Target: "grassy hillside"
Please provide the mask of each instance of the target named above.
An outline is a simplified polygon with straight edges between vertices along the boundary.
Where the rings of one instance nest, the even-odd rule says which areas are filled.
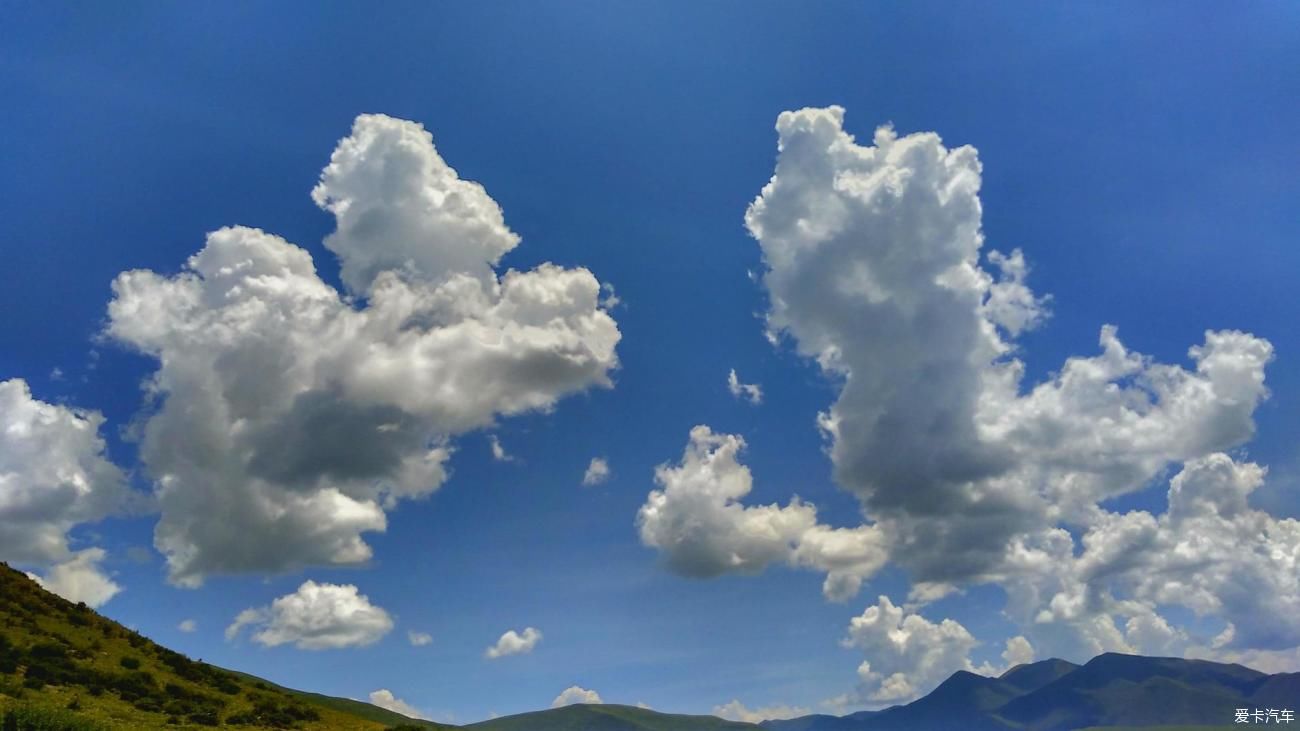
[[[74,604],[48,592],[21,573],[0,562],[0,716],[3,730],[80,731],[225,727],[252,730],[267,729],[377,731],[404,724],[412,728],[441,728],[438,724],[414,720],[364,703],[292,691],[251,676],[195,661],[159,645],[120,624],[103,618],[82,604]]]
[[[549,710],[515,715],[468,725],[460,728],[476,731],[602,731],[761,731],[760,727],[750,724],[725,720],[712,716],[666,714],[636,707],[610,704],[577,704]]]

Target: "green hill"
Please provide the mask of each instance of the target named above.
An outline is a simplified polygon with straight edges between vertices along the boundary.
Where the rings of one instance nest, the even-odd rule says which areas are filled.
[[[24,574],[0,562],[0,715],[3,731],[62,731],[223,727],[252,730],[273,729],[376,731],[400,725],[415,729],[450,728],[430,722],[418,721],[362,702],[290,690],[258,678],[195,661],[166,648],[80,604],[74,604],[46,591]]]
[[[739,730],[762,731],[753,724],[725,720],[713,716],[666,714],[636,707],[611,704],[576,704],[559,708],[504,717],[460,727],[469,731],[726,731]]]

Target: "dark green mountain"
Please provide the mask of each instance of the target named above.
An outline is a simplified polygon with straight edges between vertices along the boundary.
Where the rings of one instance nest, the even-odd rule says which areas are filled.
[[[471,731],[746,731],[761,731],[757,725],[724,720],[713,716],[668,714],[635,707],[611,704],[577,704],[549,710],[514,715],[468,725],[461,728]]]
[[[813,716],[762,723],[771,731],[1073,731],[1096,728],[1203,729],[1232,727],[1236,708],[1295,709],[1300,699],[1300,673],[1267,675],[1239,665],[1173,658],[1155,658],[1107,653],[1082,666],[1055,659],[1019,666],[996,679],[959,671],[925,697],[908,704],[872,713],[841,717]]]

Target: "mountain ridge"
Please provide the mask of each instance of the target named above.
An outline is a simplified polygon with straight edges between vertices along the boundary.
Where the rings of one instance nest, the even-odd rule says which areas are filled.
[[[82,730],[224,727],[248,730],[277,729],[372,731],[451,731],[817,731],[1067,731],[1133,728],[1176,730],[1230,727],[1237,708],[1294,709],[1300,694],[1300,672],[1267,674],[1241,665],[1200,660],[1104,653],[1081,665],[1055,658],[1015,666],[995,678],[959,670],[926,695],[907,704],[838,716],[815,714],[754,724],[706,715],[673,714],[617,704],[579,704],[523,713],[460,726],[415,719],[360,701],[287,688],[255,676],[194,661],[88,609],[53,595],[24,574],[0,562],[0,717],[17,719],[24,713],[52,714],[22,728]]]
[[[1294,708],[1300,696],[1300,673],[1266,674],[1238,664],[1104,652],[1081,666],[1056,658],[1015,666],[996,678],[959,670],[923,698],[866,715],[833,716],[815,715],[760,723],[769,731],[1071,731],[1100,728],[1220,728],[1234,726],[1236,708]]]

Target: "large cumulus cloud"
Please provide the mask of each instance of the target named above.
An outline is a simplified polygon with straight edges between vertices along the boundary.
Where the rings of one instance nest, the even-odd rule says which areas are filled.
[[[435,150],[430,134],[416,123],[364,114],[340,144],[312,197],[336,216],[338,227],[325,243],[339,257],[346,297],[320,278],[309,252],[271,234],[244,226],[216,230],[177,276],[130,270],[116,278],[106,334],[157,359],[159,366],[147,386],[155,406],[144,423],[141,455],[155,483],[161,515],[154,538],[175,583],[195,586],[211,573],[282,571],[315,564],[353,564],[371,557],[363,533],[386,529],[385,512],[402,499],[429,494],[446,480],[451,436],[492,424],[500,416],[551,408],[567,394],[609,384],[620,330],[599,303],[600,284],[588,270],[545,264],[530,271],[495,272],[498,259],[519,242],[482,186],[460,179]]]
[[[44,571],[39,580],[48,589],[70,599],[99,607],[121,589],[98,566],[107,556],[101,548],[72,549],[69,534],[77,525],[92,523],[129,508],[135,501],[121,470],[108,459],[100,432],[104,419],[98,412],[44,402],[34,397],[25,380],[13,379],[0,382],[0,559]]]
[[[746,213],[746,225],[762,249],[769,335],[817,362],[839,393],[818,421],[828,438],[836,481],[857,496],[882,547],[915,581],[913,597],[922,602],[971,583],[997,582],[1008,590],[1008,613],[1041,653],[1081,657],[1109,648],[1153,652],[1292,647],[1300,643],[1294,619],[1300,594],[1293,578],[1300,541],[1294,524],[1248,508],[1245,497],[1263,478],[1263,470],[1226,455],[1254,435],[1253,411],[1268,396],[1263,374],[1274,353],[1268,341],[1240,330],[1210,331],[1188,350],[1188,364],[1160,363],[1125,346],[1114,326],[1101,326],[1097,354],[1072,357],[1042,383],[1026,384],[1016,338],[1046,321],[1048,298],[1032,292],[1025,255],[986,250],[981,225],[981,162],[971,146],[949,148],[933,132],[902,136],[883,126],[865,146],[844,131],[844,110],[834,107],[781,113],[776,172]],[[1114,513],[1107,501],[1164,481],[1172,473],[1168,513]],[[1231,623],[1212,644],[1169,621],[1160,609],[1173,603]],[[949,673],[962,663],[941,662]]]

